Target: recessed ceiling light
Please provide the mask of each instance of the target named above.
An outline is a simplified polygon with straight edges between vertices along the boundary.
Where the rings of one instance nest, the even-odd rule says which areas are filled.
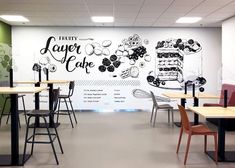
[[[114,22],[114,17],[110,16],[95,16],[91,17],[91,18],[93,22],[102,23],[107,23]]]
[[[195,23],[201,20],[203,18],[199,17],[182,17],[178,19],[177,18],[176,23]]]
[[[29,20],[23,16],[19,15],[0,15],[1,18],[7,21],[16,22],[29,22]]]

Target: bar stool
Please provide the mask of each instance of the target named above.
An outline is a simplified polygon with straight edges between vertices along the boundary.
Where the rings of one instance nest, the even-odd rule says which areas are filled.
[[[2,112],[0,118],[0,127],[1,125],[2,117],[7,115],[6,125],[7,124],[8,124],[9,119],[11,112],[5,113],[4,114],[5,110],[7,101],[10,101],[10,96],[7,96],[5,99],[3,106]],[[24,96],[26,95],[18,95],[18,99],[22,98],[20,99],[22,99],[23,110],[25,118],[25,122],[27,123],[26,111],[25,107]],[[19,113],[18,114],[19,127],[21,127]]]
[[[59,116],[60,115],[68,115],[72,126],[72,128],[74,128],[73,123],[71,116],[71,112],[72,113],[74,117],[74,119],[77,125],[77,120],[75,114],[72,104],[72,102],[70,98],[73,94],[75,85],[75,82],[74,81],[70,81],[69,86],[69,91],[67,95],[59,95],[59,101],[58,110],[56,114],[57,114],[57,122],[58,124]],[[67,111],[65,112],[60,111],[60,107],[61,99],[63,99],[66,105]],[[69,109],[67,100],[69,101],[71,109],[71,111]]]
[[[49,125],[47,122],[46,118],[49,118],[55,111],[57,107],[58,103],[59,88],[53,90],[53,109],[52,111],[48,110],[33,110],[27,113],[28,119],[26,130],[25,143],[24,145],[23,162],[25,162],[25,158],[27,146],[27,143],[31,143],[32,144],[31,149],[31,156],[33,153],[34,145],[35,143],[44,144],[51,144],[51,145],[54,155],[57,165],[59,164],[54,145],[55,138],[56,140],[57,138],[62,155],[64,153],[63,150],[61,143],[56,127],[53,127],[53,128],[55,132],[53,134],[49,129]],[[37,116],[38,118],[42,118],[45,124],[46,132],[41,132],[41,129],[40,132],[36,132],[36,125],[34,122],[33,133],[30,137],[29,135],[30,121],[33,117],[36,121]],[[36,136],[41,136],[39,135],[45,136],[46,134],[49,138],[49,141],[41,141],[43,140],[38,141],[36,140]],[[54,120],[52,122],[53,126],[54,124]]]

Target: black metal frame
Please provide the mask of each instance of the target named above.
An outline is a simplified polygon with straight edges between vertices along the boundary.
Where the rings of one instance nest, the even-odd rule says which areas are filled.
[[[72,102],[70,98],[73,95],[74,91],[75,84],[74,81],[70,81],[69,86],[69,90],[68,95],[59,96],[59,101],[58,110],[56,114],[57,114],[57,122],[58,124],[59,116],[60,115],[69,115],[69,117],[72,128],[74,128],[73,122],[71,117],[71,113],[73,114],[75,122],[77,125],[77,121],[73,106],[72,107]],[[62,112],[60,111],[60,107],[61,99],[63,99],[66,105],[67,112]],[[68,103],[69,101],[69,105],[70,103],[71,111],[69,109]],[[65,99],[68,99],[68,101],[67,103],[67,100]]]

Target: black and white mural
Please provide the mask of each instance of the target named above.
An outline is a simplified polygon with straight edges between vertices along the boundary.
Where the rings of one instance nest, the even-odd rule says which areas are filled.
[[[73,97],[74,105],[75,109],[101,109],[102,112],[106,109],[148,109],[152,103],[149,94],[150,89],[156,94],[159,102],[169,101],[161,95],[167,91],[181,91],[184,87],[185,83],[189,86],[195,83],[200,90],[210,91],[213,87],[208,88],[207,84],[215,81],[212,71],[218,69],[217,64],[210,64],[210,60],[217,60],[213,57],[219,57],[219,48],[214,47],[214,42],[219,40],[219,34],[213,28],[206,33],[198,29],[185,29],[181,31],[180,29],[138,29],[120,28],[116,29],[106,28],[48,27],[13,27],[13,57],[18,69],[15,73],[15,80],[38,80],[38,76],[37,69],[40,68],[45,74],[49,70],[49,79],[74,80],[76,85]],[[59,88],[66,93],[68,85],[54,85]],[[47,101],[46,92],[42,97],[42,101]],[[46,80],[46,75],[42,74],[42,80]]]
[[[166,89],[182,90],[185,84],[192,87],[192,84],[196,84],[197,87],[200,87],[200,91],[203,91],[204,89],[202,86],[206,83],[206,79],[201,75],[202,69],[202,55],[199,54],[202,49],[202,47],[200,43],[192,39],[183,39],[179,38],[177,39],[170,39],[162,41],[158,41],[155,48],[156,52],[155,62],[155,66],[154,70],[150,71],[148,77],[147,75],[147,80],[150,85],[161,88]],[[190,68],[189,67],[185,68],[185,64],[196,65],[198,66]],[[197,57],[197,61],[193,62],[192,63],[193,57]],[[190,59],[190,61],[185,61],[186,57]],[[191,72],[190,76],[185,74],[189,73],[187,72]],[[195,55],[198,53],[199,55]]]

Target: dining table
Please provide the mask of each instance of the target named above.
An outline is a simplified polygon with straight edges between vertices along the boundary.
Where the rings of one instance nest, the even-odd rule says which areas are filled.
[[[235,162],[235,151],[229,151],[225,150],[226,140],[225,141],[226,122],[225,120],[228,119],[234,119],[235,117],[235,107],[226,107],[228,108],[222,107],[195,107],[189,106],[188,109],[197,114],[205,118],[214,118],[218,119],[218,125],[217,129],[218,133],[218,161],[223,162]],[[213,159],[214,159],[214,152],[212,151],[207,151],[206,153]]]
[[[193,99],[194,105],[194,106],[198,106],[199,104],[199,99],[219,99],[220,97],[216,95],[209,93],[198,92],[193,95],[193,93],[187,93],[187,94],[180,92],[166,92],[162,94],[164,96],[170,99],[171,100],[180,99],[181,104],[184,108],[185,107],[186,101],[186,99]],[[199,121],[198,114],[194,113],[194,123],[192,124],[197,125],[198,123],[198,119]],[[175,122],[175,125],[180,127],[181,126],[181,122]]]
[[[27,161],[30,156],[31,155],[27,155],[25,161],[23,161],[23,154],[19,154],[19,129],[18,122],[19,124],[18,113],[18,94],[36,94],[34,93],[40,94],[38,93],[47,89],[47,87],[20,87],[16,86],[18,87],[0,87],[0,94],[9,94],[10,96],[11,106],[10,104],[11,120],[11,152],[10,154],[0,155],[0,166],[20,166],[24,165],[24,162]],[[36,100],[35,98],[35,104],[39,104],[38,99]]]
[[[36,86],[40,86],[42,84],[47,84],[47,85],[49,89],[49,110],[53,111],[53,92],[54,84],[69,84],[70,80],[44,80],[40,81],[30,80],[24,80],[20,81],[16,81],[13,83],[18,84],[34,84]],[[50,117],[49,122],[49,127],[53,128],[54,127],[58,127],[59,123],[54,123],[54,121],[53,123],[54,117],[53,113]],[[40,123],[39,118],[37,118],[35,123],[37,127],[45,127],[45,124],[44,123]],[[37,108],[39,108],[38,106]]]

